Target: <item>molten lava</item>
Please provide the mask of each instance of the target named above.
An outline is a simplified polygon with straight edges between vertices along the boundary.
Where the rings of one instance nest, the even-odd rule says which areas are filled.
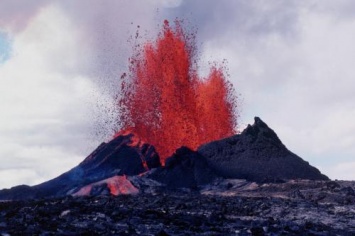
[[[126,176],[114,176],[109,178],[87,185],[83,187],[73,194],[73,196],[88,196],[92,195],[95,188],[107,188],[112,195],[116,196],[120,195],[135,194],[139,193],[139,190],[134,186],[132,184],[127,178]]]
[[[130,60],[129,74],[122,76],[122,95],[118,105],[121,114],[120,121],[123,130],[128,130],[134,133],[143,140],[155,146],[163,161],[178,148],[184,145],[194,150],[203,143],[223,138],[235,134],[237,123],[237,104],[232,84],[227,81],[223,67],[212,66],[208,77],[203,79],[197,76],[197,61],[195,57],[195,51],[196,47],[194,41],[195,35],[185,33],[179,21],[175,21],[175,27],[170,26],[168,21],[165,21],[162,31],[155,41],[146,43],[143,47],[137,47],[134,55]]]

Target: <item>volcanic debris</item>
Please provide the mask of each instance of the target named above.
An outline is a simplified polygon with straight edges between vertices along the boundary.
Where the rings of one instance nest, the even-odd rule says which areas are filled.
[[[166,160],[165,166],[161,166],[159,157],[153,146],[145,143],[132,133],[122,133],[107,143],[103,143],[80,164],[67,172],[51,180],[35,186],[22,185],[0,191],[0,235],[68,235],[89,234],[112,235],[355,235],[355,181],[331,181],[317,170],[285,147],[275,133],[259,118],[255,118],[255,123],[247,127],[241,134],[202,145],[196,152],[184,146],[178,149]]]

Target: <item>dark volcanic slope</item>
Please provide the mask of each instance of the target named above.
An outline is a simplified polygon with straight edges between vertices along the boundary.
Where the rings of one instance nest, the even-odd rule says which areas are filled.
[[[198,150],[200,154],[207,158],[209,165],[221,176],[229,178],[239,178],[257,182],[268,181],[274,181],[280,179],[302,179],[327,180],[328,178],[320,173],[320,171],[287,149],[282,143],[274,131],[267,126],[260,118],[256,117],[255,122],[252,126],[250,125],[240,134],[221,140],[202,145]]]
[[[99,194],[109,192],[114,195],[139,191],[126,179],[117,177],[122,175],[135,176],[154,168],[158,169],[147,174],[147,177],[159,182],[169,188],[192,188],[211,183],[217,176],[229,178],[245,179],[249,181],[264,182],[272,182],[282,179],[298,179],[327,180],[328,178],[299,157],[288,150],[279,139],[274,131],[258,118],[255,118],[255,122],[252,126],[248,126],[241,134],[206,144],[200,147],[197,152],[184,147],[178,149],[174,155],[167,160],[165,167],[161,167],[159,157],[153,146],[141,142],[139,138],[132,134],[122,134],[108,143],[103,143],[81,163],[69,171],[53,179],[38,185],[31,187],[23,185],[0,191],[0,200],[39,199],[37,198],[59,197],[74,194],[80,191],[79,195],[92,194]],[[117,178],[110,178],[116,176]]]
[[[103,143],[81,163],[69,171],[53,179],[38,185],[31,187],[23,185],[0,191],[0,200],[5,200],[9,199],[13,200],[37,198],[48,197],[55,197],[64,196],[69,193],[73,193],[77,190],[86,185],[117,175],[137,175],[146,171],[160,166],[159,157],[153,146],[143,143],[132,134],[118,136],[108,143]]]
[[[149,175],[149,177],[159,182],[165,184],[169,188],[193,188],[210,183],[217,177],[212,170],[208,165],[206,159],[196,152],[191,150],[186,147],[181,147],[169,158],[167,160],[164,167],[157,169]]]

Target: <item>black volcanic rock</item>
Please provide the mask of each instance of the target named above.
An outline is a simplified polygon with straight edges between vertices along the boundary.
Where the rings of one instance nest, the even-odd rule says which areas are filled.
[[[212,169],[209,167],[205,158],[196,152],[186,147],[181,147],[170,157],[166,161],[165,166],[157,169],[152,172],[148,177],[152,179],[164,184],[169,188],[193,188],[210,183],[216,178],[216,176]]]
[[[97,195],[110,193],[114,195],[137,192],[143,186],[149,190],[151,183],[155,186],[165,186],[169,189],[184,188],[194,188],[211,183],[217,176],[227,178],[245,179],[249,181],[264,182],[275,182],[287,179],[329,180],[326,176],[322,175],[319,171],[288,150],[282,143],[274,131],[258,118],[255,118],[255,122],[251,127],[250,125],[240,134],[221,140],[202,145],[197,152],[184,147],[177,150],[173,156],[167,159],[165,167],[161,167],[159,157],[153,146],[142,142],[139,138],[132,134],[128,133],[120,135],[108,143],[103,143],[81,163],[69,171],[53,179],[38,185],[31,187],[23,185],[0,191],[0,200],[39,199],[37,198],[59,197],[69,195]],[[118,177],[123,175],[132,176],[138,177],[123,179]],[[154,168],[155,169],[142,176],[136,176]],[[136,184],[130,185],[132,180],[136,181]],[[121,186],[127,186],[125,191]]]
[[[354,210],[355,198],[348,195],[340,189],[355,189],[355,181],[333,181],[293,180],[280,184],[269,183],[261,184],[250,183],[244,180],[229,180],[210,186],[211,190],[201,193],[193,192],[172,191],[158,194],[121,195],[116,197],[105,195],[76,198],[68,197],[41,200],[0,202],[0,235],[224,235],[267,235],[271,236],[280,235],[355,235],[355,217]],[[223,188],[226,182],[232,183],[232,187],[228,189]]]
[[[287,149],[273,130],[268,127],[260,118],[255,117],[255,123],[249,126],[240,134],[221,140],[205,144],[198,148],[198,152],[207,159],[209,165],[221,176],[227,178],[236,178],[245,179],[250,181],[263,182],[273,182],[285,179],[300,179],[323,180],[329,180],[326,176],[320,173],[320,171]]]
[[[117,175],[129,175],[127,176],[137,175],[153,168],[161,167],[159,157],[153,146],[142,142],[132,134],[128,134],[119,136],[107,143],[103,143],[82,162],[77,166],[65,173],[53,179],[38,185],[31,187],[23,185],[0,191],[0,200],[13,200],[38,198],[57,197],[73,194],[85,186]]]
[[[35,198],[36,193],[35,192],[30,186],[26,185],[20,185],[13,187],[10,189],[4,189],[0,191],[0,201],[3,200],[11,200],[30,199]]]
[[[108,143],[103,143],[78,166],[85,171],[85,175],[91,176],[96,180],[106,178],[108,172],[114,173],[117,175],[137,175],[150,169],[159,167],[161,166],[159,157],[153,146],[142,142],[132,134],[125,135],[122,135],[117,137]]]

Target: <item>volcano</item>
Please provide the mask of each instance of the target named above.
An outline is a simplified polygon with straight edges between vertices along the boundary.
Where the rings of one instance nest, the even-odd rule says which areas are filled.
[[[103,143],[80,164],[67,172],[49,181],[32,187],[23,185],[0,191],[0,234],[9,235],[42,235],[46,234],[77,235],[233,235],[333,235],[354,235],[355,181],[331,181],[316,169],[287,149],[272,129],[259,118],[255,118],[254,124],[249,126],[240,134],[201,145],[196,151],[186,147],[179,147],[165,162],[165,166],[161,165],[159,156],[154,147],[141,139],[135,134],[123,132],[108,143]]]
[[[56,178],[32,187],[22,185],[13,188],[0,191],[0,199],[7,200],[30,199],[60,197],[69,195],[76,196],[110,194],[114,195],[138,193],[142,182],[152,181],[157,185],[162,186],[161,190],[182,188],[199,189],[219,178],[244,179],[248,181],[267,182],[294,179],[329,180],[326,176],[299,157],[288,150],[282,143],[274,131],[267,126],[261,119],[256,117],[254,125],[249,125],[241,134],[202,145],[195,151],[186,147],[182,147],[176,150],[172,156],[166,159],[166,164],[162,167],[158,153],[153,146],[142,141],[137,135],[124,132],[108,143],[103,143],[82,162],[77,166]],[[135,176],[132,180],[131,176]]]
[[[115,176],[129,176],[138,175],[151,169],[156,168],[161,166],[159,157],[154,147],[141,141],[138,137],[133,134],[128,134],[124,133],[107,143],[103,143],[87,157],[79,165],[57,177],[41,184],[30,187],[25,185],[21,185],[7,190],[0,191],[0,199],[18,200],[21,199],[33,199],[53,197],[60,197],[68,195],[83,195],[84,191],[87,195],[103,193],[107,190],[110,194],[117,193],[125,193],[125,191],[118,191],[120,186],[128,186],[126,178],[117,178],[109,179]],[[133,189],[130,185],[127,189]]]

